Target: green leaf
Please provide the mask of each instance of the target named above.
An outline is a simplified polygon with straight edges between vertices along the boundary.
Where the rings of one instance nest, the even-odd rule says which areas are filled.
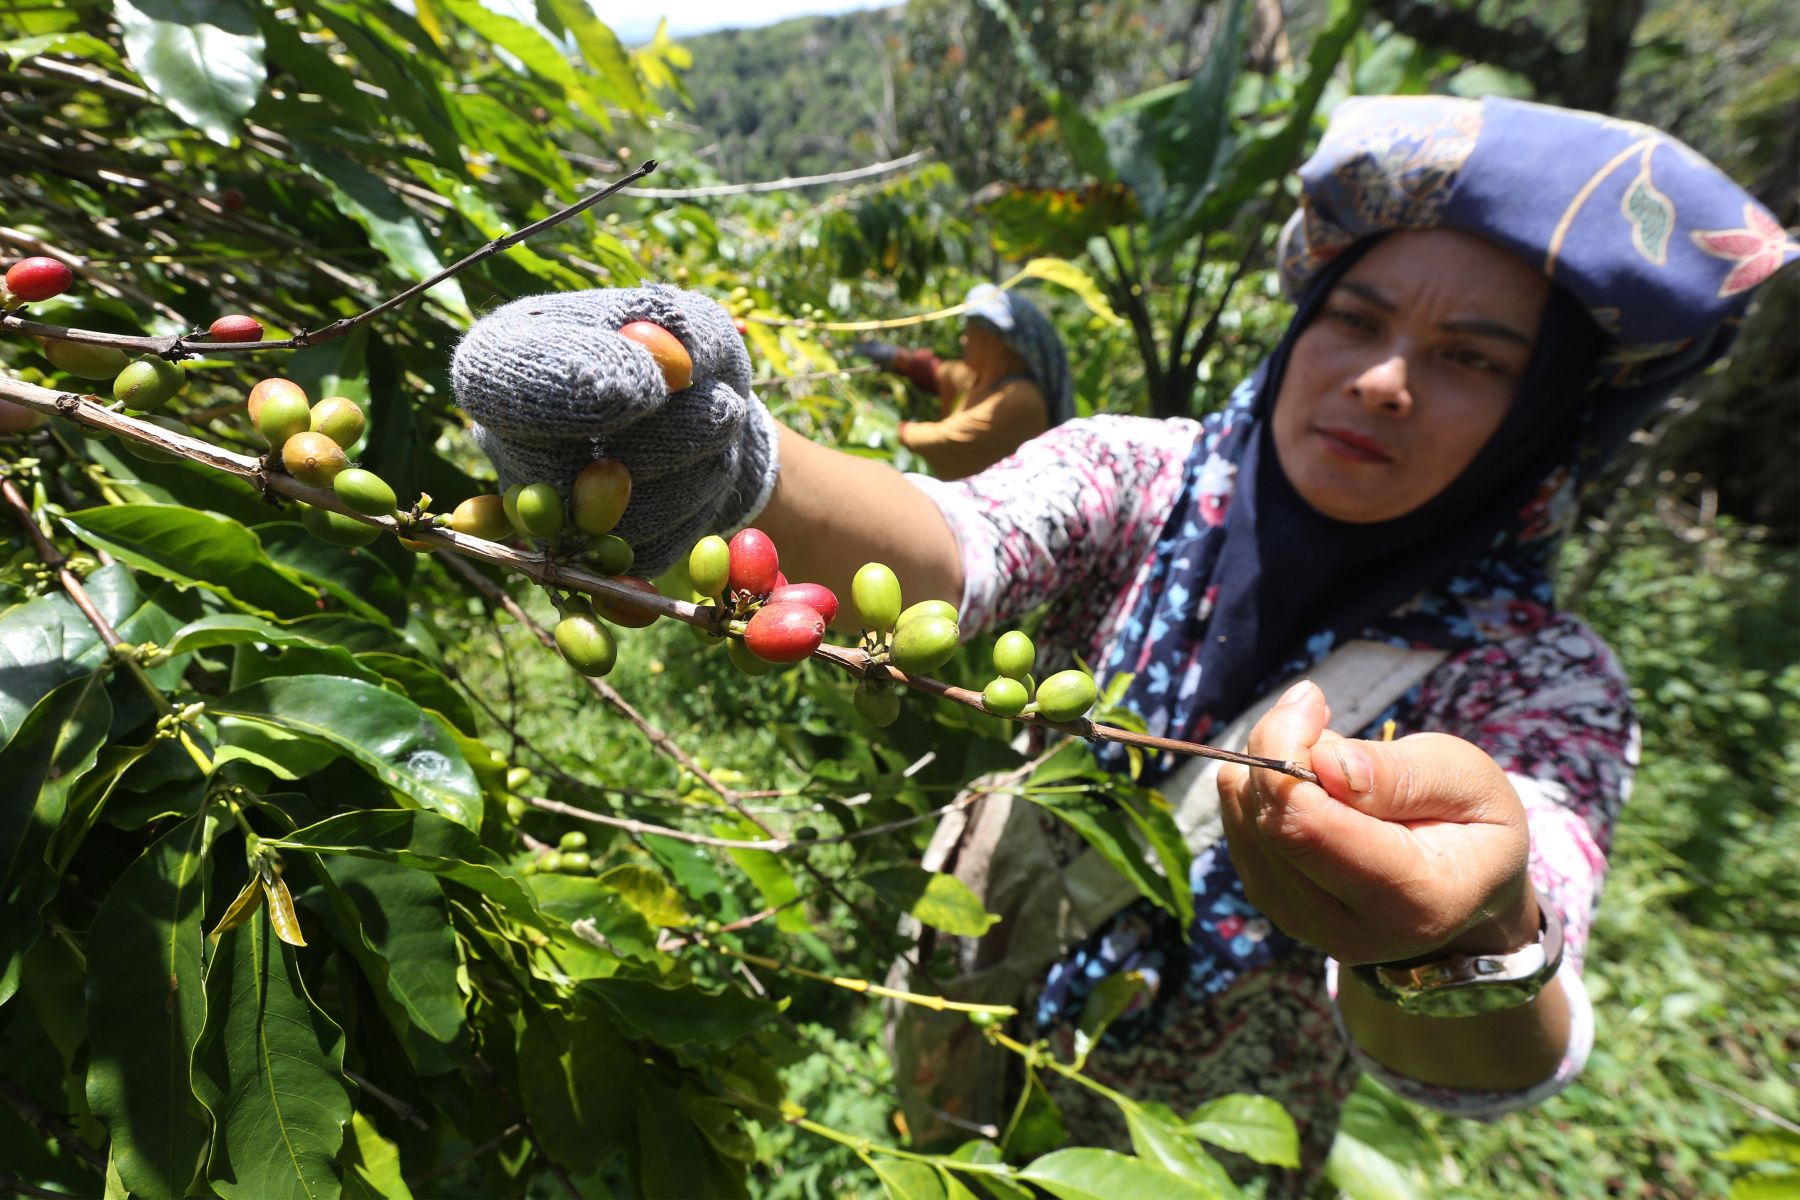
[[[206,977],[208,1014],[205,1037],[195,1063],[195,1081],[216,1121],[207,1179],[224,1200],[322,1200],[342,1193],[335,1165],[353,1109],[342,1070],[343,1032],[311,1002],[302,983],[295,949],[274,937],[265,907],[248,925],[221,938]]]
[[[984,1192],[998,1200],[1033,1200],[1034,1194],[1027,1188],[1011,1181],[1008,1177],[984,1172],[969,1175],[982,1187]],[[964,1143],[946,1157],[950,1160],[962,1162],[998,1165],[1004,1161],[1000,1148],[993,1142],[982,1140],[972,1140]]]
[[[1020,1176],[1062,1200],[1116,1200],[1120,1197],[1157,1197],[1161,1200],[1211,1200],[1212,1192],[1153,1163],[1105,1149],[1083,1147],[1060,1150],[1037,1159],[1020,1171]]]
[[[773,1019],[778,1010],[775,1005],[732,990],[711,993],[693,984],[666,987],[645,981],[618,977],[583,982],[582,989],[602,1002],[619,1023],[634,1033],[667,1046],[724,1045],[746,1036]]]
[[[579,996],[572,1014],[542,1009],[525,1021],[518,1047],[519,1100],[549,1158],[578,1174],[592,1174],[620,1147],[631,1143],[634,1126],[632,1096],[638,1079],[638,1057],[592,998]]]
[[[60,685],[35,706],[0,755],[0,781],[4,781],[6,802],[0,805],[0,1005],[4,1004],[18,987],[23,960],[42,930],[41,909],[57,892],[59,877],[47,861],[47,854],[67,808],[70,792],[93,766],[111,723],[113,710],[99,673]]]
[[[1145,990],[1146,978],[1141,971],[1120,971],[1107,976],[1096,986],[1084,1003],[1079,1019],[1075,1040],[1075,1068],[1080,1071],[1092,1049],[1111,1022],[1124,1013],[1135,998]]]
[[[1411,1175],[1391,1159],[1350,1134],[1340,1131],[1334,1139],[1325,1167],[1325,1176],[1347,1200],[1423,1200],[1425,1193],[1414,1181]]]
[[[409,280],[422,281],[438,273],[444,266],[418,218],[381,179],[356,162],[333,150],[295,139],[295,152],[303,167],[327,186],[339,207],[367,231],[371,244],[383,253],[396,271]],[[473,317],[458,281],[450,278],[425,293],[457,318],[471,322]]]
[[[1277,1101],[1265,1096],[1227,1095],[1203,1104],[1188,1116],[1188,1128],[1195,1135],[1211,1143],[1245,1155],[1260,1163],[1296,1169],[1299,1164],[1299,1141],[1294,1122]]]
[[[591,921],[595,931],[603,937],[612,955],[571,933],[560,939],[557,956],[564,970],[577,977],[596,977],[616,973],[618,956],[650,961],[655,957],[656,933],[646,917],[620,894],[591,876],[536,873],[526,879],[541,911],[560,925],[559,934],[578,921]],[[591,960],[585,963],[575,960],[584,958]]]
[[[412,701],[389,690],[358,680],[318,674],[267,679],[238,689],[208,705],[215,715],[261,720],[332,746],[383,783],[427,811],[442,814],[470,828],[478,828],[482,817],[482,798],[477,780],[442,719],[424,711]]]
[[[190,1059],[207,1019],[206,994],[202,961],[204,892],[209,866],[206,854],[212,831],[209,819],[196,815],[174,827],[125,870],[94,917],[87,943],[88,962],[105,966],[89,972],[87,990],[90,1063],[86,1084],[87,1103],[109,1132],[113,1165],[132,1194],[152,1200],[180,1200],[199,1170],[210,1128],[190,1084]]]
[[[536,29],[486,6],[478,0],[438,0],[438,9],[449,13],[484,39],[517,59],[526,70],[551,84],[604,129],[610,127],[611,120],[604,108],[588,92],[581,79],[558,47]]]
[[[111,46],[104,41],[89,34],[65,31],[20,38],[0,43],[0,54],[6,57],[10,66],[16,68],[22,61],[42,55],[67,54],[90,61],[109,62],[116,61]]]
[[[928,872],[916,867],[903,866],[883,869],[863,877],[863,881],[887,902],[911,914],[924,925],[958,936],[979,937],[1001,918],[987,911],[965,883],[951,875]]]
[[[786,933],[812,933],[814,928],[803,904],[796,903],[802,892],[792,865],[782,855],[762,850],[732,849],[725,852],[750,882],[766,907],[780,909],[775,922],[776,930]],[[714,833],[720,836],[747,839],[758,838],[762,832],[740,817],[734,821],[714,823]]]
[[[1307,61],[1307,73],[1294,98],[1286,121],[1277,133],[1244,142],[1232,162],[1226,177],[1211,193],[1194,223],[1195,227],[1216,228],[1235,215],[1239,208],[1260,188],[1288,175],[1312,133],[1314,114],[1327,85],[1331,83],[1347,47],[1359,32],[1369,0],[1333,0],[1328,25],[1316,34]]]
[[[398,1147],[383,1136],[361,1112],[354,1112],[339,1160],[343,1170],[343,1194],[346,1200],[412,1200],[412,1194],[402,1175]]]
[[[454,725],[460,732],[471,737],[477,736],[480,728],[472,705],[443,673],[419,659],[381,651],[357,653],[355,661],[394,685],[393,689],[415,701],[423,708],[436,712]]]
[[[1024,1159],[1053,1150],[1067,1142],[1067,1129],[1059,1107],[1043,1086],[1036,1069],[1027,1068],[1025,1083],[1002,1138],[1006,1156],[1013,1159]]]
[[[1097,179],[1108,181],[1116,177],[1107,149],[1106,139],[1077,102],[1064,94],[1055,84],[1014,10],[1002,0],[981,0],[984,5],[1009,33],[1015,60],[1055,116],[1072,159],[1078,168]]]
[[[1786,1130],[1776,1129],[1748,1134],[1715,1157],[1723,1161],[1747,1164],[1779,1163],[1800,1166],[1800,1135]]]
[[[887,1200],[946,1200],[946,1194],[942,1179],[934,1168],[922,1162],[873,1157],[868,1162],[881,1183]]]
[[[722,1157],[682,1110],[676,1093],[652,1079],[644,1076],[636,1094],[636,1120],[638,1136],[638,1172],[645,1200],[688,1200],[691,1196],[730,1200],[746,1196],[742,1166]]]
[[[1800,1173],[1783,1171],[1778,1173],[1764,1172],[1752,1172],[1732,1180],[1729,1200],[1800,1200]]]
[[[461,964],[442,889],[430,875],[385,861],[344,856],[319,859],[327,900],[342,929],[342,939],[367,978],[383,1014],[416,1070],[423,1075],[441,1074],[458,1067],[464,1037],[464,1003],[458,980]]]
[[[1139,1158],[1155,1163],[1200,1187],[1205,1195],[1222,1200],[1237,1200],[1242,1195],[1222,1165],[1202,1148],[1173,1111],[1160,1104],[1135,1103],[1123,1108],[1133,1148]]]
[[[692,919],[680,894],[661,873],[636,864],[627,863],[611,869],[599,877],[599,884],[618,893],[652,924],[661,927],[681,927],[690,923]]]
[[[641,114],[646,110],[647,100],[630,57],[612,30],[597,18],[592,7],[583,0],[548,0],[550,10],[565,27],[580,51],[591,73],[590,77],[600,94],[628,111]]]
[[[238,124],[255,102],[264,81],[264,40],[249,6],[220,0],[115,0],[111,11],[123,30],[127,59],[154,95],[173,112],[219,145],[236,145]]]
[[[202,587],[243,608],[264,616],[295,617],[318,611],[314,595],[268,558],[256,536],[236,521],[213,514],[171,505],[121,505],[77,511],[63,520],[82,541],[107,551],[131,566],[181,585]]]
[[[1170,877],[1151,870],[1133,832],[1133,822],[1140,817],[1134,810],[1129,818],[1102,796],[1092,792],[1069,793],[1038,790],[1034,781],[1026,797],[1066,822],[1116,870],[1129,879],[1141,894],[1170,914],[1179,917],[1185,907],[1191,909],[1191,894],[1185,883],[1186,873],[1172,877],[1184,881],[1179,889],[1171,886]],[[1176,895],[1178,889],[1186,898]]]
[[[61,595],[43,596],[7,610],[0,618],[0,714],[0,748],[6,745],[39,701],[59,685],[88,672],[74,661],[80,652],[97,643],[99,639],[77,609]]]
[[[359,810],[327,818],[280,839],[265,839],[265,844],[274,849],[310,851],[323,854],[348,855],[394,863],[410,869],[425,871],[483,894],[525,924],[542,929],[545,921],[529,890],[510,869],[482,845],[468,828],[435,813],[411,810]]]
[[[1065,258],[1040,257],[1029,260],[1023,269],[1024,274],[1056,285],[1072,292],[1097,316],[1109,324],[1118,325],[1124,322],[1112,308],[1099,285],[1083,270]]]

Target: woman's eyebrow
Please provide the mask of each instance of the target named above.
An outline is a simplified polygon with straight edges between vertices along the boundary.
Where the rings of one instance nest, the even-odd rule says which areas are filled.
[[[1486,337],[1515,343],[1529,349],[1534,345],[1534,338],[1504,323],[1486,318],[1470,317],[1450,319],[1439,323],[1439,327],[1447,331]],[[1343,290],[1386,312],[1395,312],[1398,305],[1380,289],[1372,285],[1355,281],[1343,281],[1338,286]]]

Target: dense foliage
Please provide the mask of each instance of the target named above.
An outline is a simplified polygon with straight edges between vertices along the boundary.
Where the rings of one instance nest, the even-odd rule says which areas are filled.
[[[609,686],[581,680],[539,642],[556,611],[525,578],[381,539],[357,550],[323,544],[254,482],[59,418],[0,441],[0,1193],[252,1197],[363,1195],[1230,1195],[1209,1146],[1290,1163],[1292,1126],[1257,1097],[1181,1115],[1132,1104],[1135,1155],[1072,1147],[1033,1159],[1029,1119],[936,1158],[897,1128],[877,1009],[859,990],[902,951],[901,914],[956,931],[985,917],[915,866],[932,815],[982,775],[1022,764],[1001,723],[916,697],[888,731],[858,724],[843,677],[817,664],[752,680],[674,621],[625,632]],[[473,314],[530,291],[666,280],[713,294],[742,317],[764,397],[785,421],[830,443],[887,459],[908,398],[897,386],[840,374],[851,323],[953,305],[971,283],[1027,270],[1073,346],[1085,409],[1194,412],[1236,380],[1281,327],[1266,256],[1283,176],[1345,92],[1521,85],[1393,33],[1353,1],[1317,6],[1282,35],[1268,4],[945,4],[625,49],[579,0],[542,0],[529,18],[470,0],[307,0],[289,9],[216,0],[107,0],[19,7],[0,17],[0,241],[6,260],[49,252],[75,268],[76,284],[29,319],[113,333],[175,335],[241,311],[279,337],[353,316],[656,155],[669,163],[646,188],[845,169],[933,144],[930,162],[822,192],[615,197],[311,349],[187,358],[184,391],[156,420],[231,451],[263,452],[242,410],[251,383],[278,373],[367,412],[356,460],[440,513],[491,484],[447,389],[447,352]],[[1619,853],[1592,968],[1610,1028],[1587,1078],[1539,1112],[1480,1132],[1418,1117],[1371,1089],[1357,1096],[1332,1174],[1353,1195],[1397,1194],[1460,1177],[1459,1192],[1696,1195],[1729,1186],[1723,1149],[1768,1111],[1800,1112],[1778,1063],[1795,1052],[1794,730],[1800,726],[1792,551],[1716,519],[1706,488],[1726,486],[1727,510],[1770,520],[1734,481],[1742,457],[1697,434],[1662,451],[1732,465],[1650,505],[1640,484],[1571,564],[1589,614],[1627,660],[1646,719],[1646,771]],[[1623,102],[1688,134],[1792,217],[1792,93],[1778,6],[1754,4],[1686,24],[1654,5]],[[1119,856],[1136,854],[1120,814],[1154,821],[1144,797],[1067,750],[1013,786]],[[1767,336],[1724,376],[1759,423],[1727,444],[1792,435],[1789,341]],[[1666,46],[1691,40],[1715,73],[1743,79],[1729,112],[1680,113]],[[89,391],[14,330],[0,339],[5,382]],[[952,348],[954,322],[920,322],[896,335]],[[972,119],[943,125],[938,100],[953,77]],[[1761,1172],[1785,1150],[1771,1139],[1736,1154]],[[980,687],[973,649],[938,673]],[[1072,1071],[1021,1045],[1032,1071]]]

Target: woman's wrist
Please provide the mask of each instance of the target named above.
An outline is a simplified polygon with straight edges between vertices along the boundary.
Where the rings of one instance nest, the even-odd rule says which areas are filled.
[[[1527,878],[1521,878],[1516,885],[1515,896],[1497,912],[1466,928],[1431,957],[1461,954],[1495,955],[1509,953],[1530,945],[1538,939],[1541,924],[1537,892]]]

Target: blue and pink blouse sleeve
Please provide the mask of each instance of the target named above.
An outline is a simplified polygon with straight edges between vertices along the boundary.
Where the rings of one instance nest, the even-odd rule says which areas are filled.
[[[1014,454],[974,476],[954,482],[909,476],[939,507],[959,544],[964,575],[961,624],[965,636],[1008,622],[1079,587],[1104,600],[1112,611],[1127,603],[1169,509],[1180,490],[1186,459],[1199,427],[1193,422],[1105,416],[1066,422],[1025,443]],[[1090,624],[1095,633],[1110,624],[1099,618]]]

